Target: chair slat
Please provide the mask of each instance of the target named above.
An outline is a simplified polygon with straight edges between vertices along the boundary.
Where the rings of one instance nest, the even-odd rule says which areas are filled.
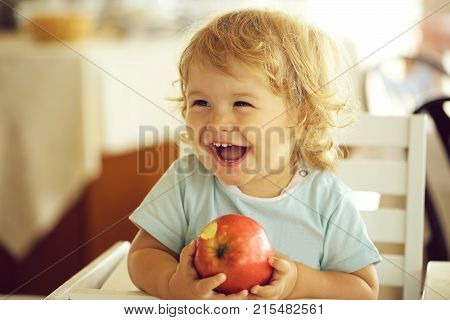
[[[380,286],[390,286],[399,287],[403,286],[404,282],[404,255],[394,255],[384,254],[383,259],[380,263],[376,265],[377,272],[379,277]]]
[[[407,212],[406,230],[408,230],[406,235],[405,256],[406,256],[405,267],[408,272],[405,276],[404,295],[404,299],[416,299],[420,296],[423,258],[424,218],[425,180],[426,152],[425,153],[426,144],[426,130],[423,115],[416,115],[411,117],[410,131],[410,146],[408,155],[409,171],[409,179],[407,187],[408,194],[406,206]]]
[[[409,118],[405,117],[376,117],[364,114],[362,114],[348,129],[345,135],[339,143],[349,146],[380,147],[399,147],[404,148],[408,147],[409,139],[408,130],[409,132]]]
[[[357,191],[374,191],[390,195],[405,195],[407,188],[407,166],[405,162],[397,161],[363,160],[354,160],[348,159],[342,161],[337,168],[337,175],[342,178],[351,189]]]
[[[405,243],[405,227],[406,223],[405,221],[406,215],[404,210],[398,209],[381,209],[374,211],[365,211],[361,212],[362,217],[366,225],[371,240],[375,242],[396,243]]]

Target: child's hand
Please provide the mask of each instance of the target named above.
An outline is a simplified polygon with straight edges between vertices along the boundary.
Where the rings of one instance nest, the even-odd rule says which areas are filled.
[[[216,275],[208,278],[200,279],[193,265],[193,257],[195,253],[195,241],[193,241],[182,250],[180,254],[180,260],[176,270],[170,279],[169,284],[169,290],[172,299],[242,299],[246,299],[248,294],[248,290],[244,290],[238,293],[228,295],[216,293],[213,290],[226,280],[226,275],[222,273]]]
[[[269,258],[269,263],[274,269],[271,279],[268,285],[264,286],[259,286],[259,285],[252,287],[250,291],[252,293],[247,299],[267,299],[274,300],[287,298],[294,288],[297,280],[297,268],[294,261],[279,253],[275,253],[273,257]]]

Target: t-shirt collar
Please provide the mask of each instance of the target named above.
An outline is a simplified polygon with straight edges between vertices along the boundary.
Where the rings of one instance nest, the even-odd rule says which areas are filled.
[[[248,195],[244,193],[240,190],[238,186],[234,185],[229,185],[222,182],[216,176],[215,178],[224,188],[230,192],[245,198],[256,200],[276,200],[284,197],[295,189],[301,184],[302,184],[309,172],[303,169],[301,169],[296,171],[295,175],[292,178],[288,185],[283,189],[279,195],[271,198],[260,198]]]

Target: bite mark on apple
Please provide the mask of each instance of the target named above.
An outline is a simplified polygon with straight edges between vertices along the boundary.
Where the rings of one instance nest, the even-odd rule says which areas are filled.
[[[204,240],[208,240],[214,238],[216,234],[217,230],[218,227],[216,222],[212,222],[206,226],[202,231],[200,235],[200,238]]]

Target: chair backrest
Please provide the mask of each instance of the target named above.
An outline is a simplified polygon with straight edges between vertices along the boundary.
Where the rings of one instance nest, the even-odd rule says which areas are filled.
[[[404,159],[400,160],[372,159],[355,159],[350,156],[342,161],[338,167],[337,173],[349,187],[356,191],[374,191],[383,195],[400,196],[405,197],[405,208],[379,208],[374,211],[361,211],[362,216],[366,224],[369,235],[379,249],[385,243],[405,245],[403,254],[385,254],[380,250],[384,260],[376,266],[380,280],[380,286],[403,287],[403,299],[420,299],[420,295],[422,280],[424,211],[425,167],[425,152],[426,140],[425,117],[421,115],[415,115],[408,117],[380,117],[364,114],[350,128],[348,134],[340,144],[353,148],[401,148],[406,150]]]

